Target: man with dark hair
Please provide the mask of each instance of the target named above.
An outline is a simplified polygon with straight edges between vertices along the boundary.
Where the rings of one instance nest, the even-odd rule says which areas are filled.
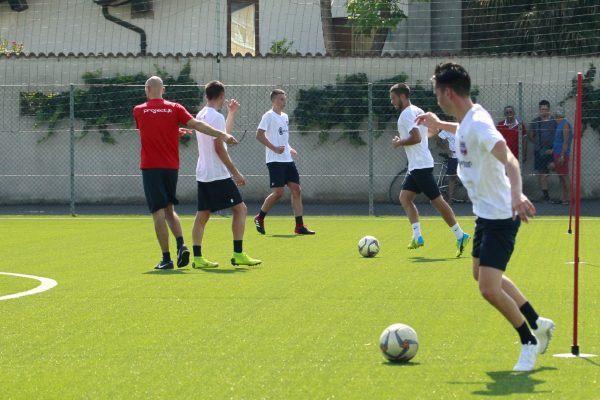
[[[190,253],[184,243],[180,220],[173,206],[177,204],[176,191],[179,165],[179,137],[182,133],[179,128],[180,124],[197,130],[207,135],[215,137],[224,142],[232,144],[237,142],[233,136],[213,128],[201,121],[194,119],[184,107],[177,103],[167,101],[163,99],[164,89],[161,77],[153,76],[146,81],[145,90],[148,101],[134,107],[133,112],[137,127],[140,133],[141,145],[141,167],[145,195],[149,210],[153,217],[156,235],[162,251],[163,259],[155,266],[157,270],[174,269],[169,250],[169,228],[176,238],[177,244],[177,267],[185,267],[189,262]]]
[[[527,131],[524,125],[516,119],[514,107],[510,105],[504,107],[504,119],[497,124],[496,128],[502,135],[506,141],[507,145],[517,160],[519,160],[519,140],[521,137],[523,153],[522,156],[522,161],[525,162],[527,158],[527,142],[525,139],[527,136]]]
[[[534,150],[534,169],[538,174],[538,179],[542,192],[543,200],[549,203],[550,199],[548,191],[548,178],[549,170],[548,166],[552,163],[553,159],[552,152],[556,127],[556,122],[552,116],[550,110],[550,103],[546,100],[539,101],[539,116],[532,121],[529,128],[529,140],[535,143]]]
[[[437,65],[433,79],[438,103],[444,112],[455,117],[459,124],[441,121],[433,112],[417,116],[417,122],[433,129],[443,129],[455,133],[458,146],[459,169],[458,174],[469,194],[477,220],[473,241],[473,277],[479,282],[480,294],[509,321],[517,332],[522,346],[519,358],[513,371],[532,371],[535,367],[537,353],[545,353],[555,325],[552,320],[540,317],[519,289],[504,273],[514,248],[516,236],[521,220],[528,223],[528,216],[535,214],[535,207],[522,192],[519,162],[509,150],[503,137],[497,130],[489,113],[480,105],[473,103],[470,97],[470,77],[462,66],[452,63]],[[534,333],[529,329],[528,322]]]
[[[271,92],[270,98],[272,103],[272,109],[264,114],[257,129],[256,136],[257,140],[265,146],[266,163],[269,171],[270,185],[272,192],[265,198],[259,213],[255,216],[254,221],[257,231],[261,234],[265,234],[264,220],[268,212],[280,199],[284,193],[284,186],[287,185],[291,193],[291,201],[296,223],[294,233],[302,235],[311,235],[316,234],[303,223],[303,208],[299,175],[293,159],[298,154],[289,144],[289,120],[287,114],[283,112],[286,104],[286,93],[280,89],[276,89]]]
[[[202,254],[202,241],[206,225],[211,213],[230,207],[232,212],[233,253],[231,260],[232,265],[260,265],[261,260],[251,258],[243,250],[243,239],[247,212],[247,208],[237,187],[246,184],[244,176],[240,173],[229,156],[226,145],[220,141],[197,132],[198,152],[199,156],[197,163],[196,174],[198,198],[197,205],[197,211],[192,231],[193,243],[193,268],[215,268],[219,264],[206,259]],[[219,130],[225,130],[229,133],[233,132],[235,116],[240,106],[239,102],[234,99],[227,101],[225,97],[225,87],[220,81],[211,81],[205,85],[206,106],[198,113],[197,119]],[[228,110],[227,121],[219,111],[225,103]]]
[[[422,192],[428,197],[431,203],[440,214],[451,229],[456,239],[456,257],[460,257],[470,239],[469,235],[463,232],[456,220],[452,209],[443,198],[433,176],[433,170],[434,162],[428,147],[428,135],[427,128],[417,126],[415,120],[417,116],[423,114],[423,110],[411,104],[410,99],[410,87],[404,83],[394,84],[390,89],[390,102],[396,109],[401,111],[398,121],[398,136],[393,137],[392,144],[395,148],[404,147],[408,160],[408,168],[409,172],[404,180],[399,199],[412,226],[413,235],[407,249],[415,249],[424,245],[424,240],[421,234],[421,230],[418,211],[414,202],[415,197]]]

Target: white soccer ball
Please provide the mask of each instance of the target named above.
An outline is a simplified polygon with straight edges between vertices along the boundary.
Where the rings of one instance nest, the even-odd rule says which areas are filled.
[[[414,329],[407,325],[399,323],[396,323],[386,328],[382,333],[380,337],[380,348],[384,357],[391,362],[407,362],[415,356],[419,347],[417,335]]]
[[[358,245],[358,250],[360,254],[364,257],[369,257],[367,258],[373,257],[378,254],[380,250],[379,241],[375,237],[371,236],[365,236],[359,240]]]

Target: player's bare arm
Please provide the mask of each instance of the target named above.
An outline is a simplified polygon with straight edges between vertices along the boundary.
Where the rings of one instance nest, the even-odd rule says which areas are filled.
[[[292,157],[296,158],[297,156],[297,151],[293,148],[290,147],[290,153]]]
[[[245,178],[239,171],[231,159],[229,154],[222,141],[216,140],[214,142],[215,151],[220,160],[221,160],[231,174],[233,180],[237,186],[243,186],[246,182]]]
[[[228,144],[236,144],[237,140],[229,134],[213,128],[208,124],[202,121],[198,120],[194,118],[187,123],[187,126],[207,135],[218,138]]]
[[[228,111],[227,115],[226,124],[226,132],[230,134],[233,134],[234,128],[234,124],[235,116],[240,107],[240,102],[235,99],[230,99],[225,102]]]
[[[285,150],[285,146],[275,146],[267,139],[265,134],[265,130],[259,129],[258,129],[256,133],[256,139],[262,144],[274,152],[278,154],[282,154]]]
[[[508,177],[511,187],[511,191],[513,214],[513,219],[518,215],[523,222],[528,223],[528,216],[534,216],[536,212],[534,205],[531,202],[522,192],[522,183],[519,163],[507,146],[504,141],[498,141],[494,146],[491,152],[505,167],[507,177]]]
[[[395,136],[392,141],[393,148],[397,148],[401,146],[407,146],[416,144],[421,142],[421,137],[420,132],[418,128],[413,128],[409,133],[410,137],[406,139],[402,139],[398,136]]]
[[[451,133],[455,134],[458,127],[458,123],[453,122],[449,122],[440,120],[436,114],[431,112],[427,112],[416,117],[415,122],[419,125],[423,125],[431,129],[445,130]]]

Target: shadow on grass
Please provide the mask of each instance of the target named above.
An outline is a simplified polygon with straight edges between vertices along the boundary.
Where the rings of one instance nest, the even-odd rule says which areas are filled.
[[[456,257],[440,258],[431,258],[420,256],[417,256],[413,257],[409,257],[409,261],[410,260],[414,263],[425,263],[438,262],[445,261],[454,260],[458,259]]]
[[[153,270],[144,272],[143,274],[150,275],[179,275],[186,274],[190,272],[189,270],[176,269],[173,269],[169,270]]]
[[[420,365],[420,363],[411,361],[407,362],[400,362],[382,361],[382,366],[387,367],[402,367],[406,368],[411,367],[415,367]]]
[[[244,267],[237,267],[235,268],[220,268],[202,269],[202,271],[207,273],[224,274],[238,273],[245,272],[249,271],[249,269]]]
[[[487,383],[477,382],[448,382],[451,384],[466,384],[477,385],[486,384],[485,390],[477,390],[472,392],[473,395],[486,396],[506,396],[516,394],[535,394],[548,393],[551,391],[544,391],[536,390],[536,386],[545,383],[546,381],[533,377],[534,374],[544,371],[552,371],[558,369],[553,367],[542,367],[533,371],[525,372],[503,371],[495,371],[487,372],[487,374],[493,381]]]
[[[588,363],[594,366],[599,367],[600,367],[600,363],[597,362],[590,358],[581,358],[584,360]]]
[[[300,235],[292,234],[275,234],[271,235],[267,235],[274,238],[284,238],[288,239],[291,238],[295,238],[299,236]]]

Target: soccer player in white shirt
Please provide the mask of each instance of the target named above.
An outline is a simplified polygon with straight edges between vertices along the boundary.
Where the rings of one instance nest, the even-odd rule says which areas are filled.
[[[537,355],[546,351],[554,329],[554,321],[539,316],[519,289],[504,273],[513,250],[518,229],[521,221],[526,222],[535,212],[534,206],[523,193],[519,162],[508,148],[502,135],[497,131],[490,115],[483,107],[472,102],[470,96],[471,81],[467,72],[461,65],[451,63],[437,65],[433,79],[437,100],[444,112],[455,117],[458,123],[440,121],[435,114],[429,113],[418,116],[416,122],[432,129],[442,129],[456,133],[457,155],[459,162],[458,175],[469,194],[477,220],[473,241],[473,276],[478,283],[481,294],[489,303],[499,310],[518,332],[521,344],[521,352],[513,371],[530,371],[534,369]],[[527,324],[533,329],[533,334]]]
[[[261,260],[250,258],[243,250],[243,239],[247,208],[237,187],[246,184],[244,176],[239,172],[228,154],[227,147],[223,142],[196,132],[199,153],[196,172],[198,197],[197,210],[192,232],[194,260],[192,266],[196,268],[217,268],[218,263],[210,261],[203,256],[201,246],[205,228],[211,213],[230,207],[232,212],[233,254],[231,261],[232,265],[255,265],[260,264]],[[217,129],[226,130],[229,134],[233,131],[235,115],[240,106],[239,102],[233,99],[226,102],[224,85],[218,81],[211,81],[205,85],[206,106],[198,114],[196,118]],[[228,107],[227,121],[219,111],[225,103]]]
[[[392,139],[393,148],[404,147],[408,160],[408,168],[409,172],[406,176],[400,194],[400,201],[412,226],[413,234],[412,239],[408,245],[408,249],[415,249],[424,245],[424,240],[421,234],[421,230],[418,211],[414,202],[415,197],[422,192],[428,197],[431,203],[437,210],[451,229],[456,239],[456,256],[460,257],[470,239],[468,234],[464,233],[457,222],[453,211],[441,195],[438,187],[433,176],[433,158],[428,147],[428,129],[424,126],[419,127],[415,122],[417,116],[423,114],[423,110],[411,104],[410,99],[410,87],[403,83],[397,83],[390,88],[390,102],[396,109],[401,111],[398,121],[398,135]]]
[[[286,93],[282,90],[276,89],[271,92],[272,109],[264,114],[257,129],[256,136],[257,140],[265,146],[266,163],[269,171],[270,185],[272,191],[265,199],[258,214],[254,218],[256,229],[261,234],[265,235],[264,220],[268,212],[280,199],[284,193],[284,187],[287,185],[291,193],[291,202],[295,217],[295,234],[311,235],[316,234],[303,223],[303,208],[299,175],[293,159],[298,154],[289,144],[289,120],[287,114],[283,112],[286,104]]]

